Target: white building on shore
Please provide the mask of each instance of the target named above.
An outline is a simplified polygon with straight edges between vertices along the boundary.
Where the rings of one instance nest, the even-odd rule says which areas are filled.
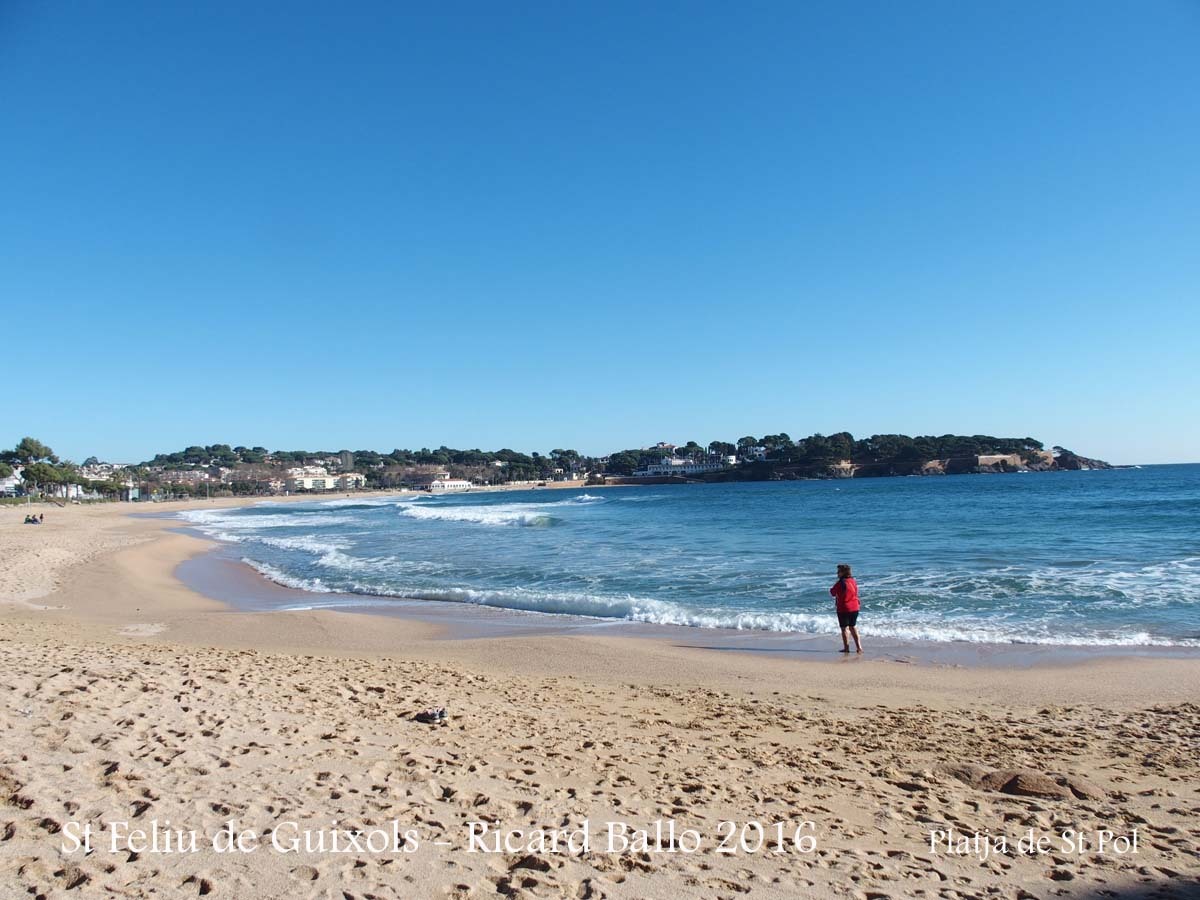
[[[117,477],[117,473],[126,468],[128,464],[110,463],[101,463],[85,464],[79,468],[80,475],[90,480],[102,481],[113,480]]]
[[[0,479],[0,496],[15,496],[19,491],[23,490],[23,477],[22,479],[23,466],[14,466],[11,474]]]
[[[359,473],[347,473],[339,474],[307,474],[289,475],[285,482],[285,486],[288,491],[324,491],[331,490],[344,491],[357,490],[365,485],[365,476]]]
[[[448,473],[438,473],[437,477],[431,480],[427,489],[432,493],[441,493],[469,491],[472,487],[471,481],[459,478],[451,478]]]
[[[329,477],[329,471],[324,465],[305,465],[288,468],[285,473],[289,477]]]
[[[653,477],[676,476],[687,476],[722,470],[729,467],[729,463],[725,460],[719,461],[703,461],[699,462],[689,459],[681,459],[673,457],[667,457],[657,463],[651,464],[634,472],[635,476]]]

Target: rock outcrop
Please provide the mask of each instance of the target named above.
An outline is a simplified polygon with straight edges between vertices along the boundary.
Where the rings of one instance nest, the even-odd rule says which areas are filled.
[[[1110,463],[1096,459],[1084,457],[1064,448],[1055,447],[1055,468],[1062,470],[1107,469],[1114,468]]]
[[[1024,769],[1003,769],[991,770],[972,764],[949,764],[939,767],[938,771],[974,788],[993,791],[1018,796],[1038,797],[1048,799],[1106,799],[1107,793],[1092,781],[1075,775],[1045,773]]]

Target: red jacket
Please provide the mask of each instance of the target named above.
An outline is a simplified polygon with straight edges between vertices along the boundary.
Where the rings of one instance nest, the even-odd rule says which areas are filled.
[[[836,610],[843,613],[856,612],[860,610],[857,584],[853,577],[841,579],[830,589],[830,593],[836,600]]]

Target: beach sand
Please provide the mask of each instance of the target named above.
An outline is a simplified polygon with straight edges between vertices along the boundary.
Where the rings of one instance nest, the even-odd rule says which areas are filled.
[[[904,665],[866,657],[817,662],[688,647],[678,640],[571,634],[455,639],[436,624],[405,618],[325,611],[239,612],[187,589],[174,575],[178,564],[212,546],[157,518],[131,518],[129,506],[46,508],[46,525],[22,526],[23,510],[0,508],[0,895],[4,897],[757,897],[989,897],[1196,896],[1200,880],[1200,659],[1106,657],[1032,667]],[[592,829],[589,852],[469,852],[468,823],[515,829],[577,829],[585,819]],[[270,844],[272,829],[284,848],[299,831],[392,829],[415,832],[406,852],[279,852]],[[196,831],[197,852],[130,851],[111,825]],[[673,819],[678,845],[609,853],[605,822],[644,828]],[[254,852],[214,852],[210,840],[232,819]],[[450,710],[443,724],[417,723],[413,715],[432,704]],[[86,823],[94,829],[94,851],[73,850],[70,838]],[[1043,853],[1013,853],[1018,838],[1043,839]],[[694,829],[702,846],[688,854],[682,829]],[[755,822],[765,827],[766,845],[750,853],[756,839]],[[732,829],[731,854],[717,850]],[[1136,852],[1118,840],[1137,833]],[[1097,852],[1100,831],[1115,835]],[[993,852],[1002,835],[1011,852]],[[1079,853],[1077,833],[1092,843]]]

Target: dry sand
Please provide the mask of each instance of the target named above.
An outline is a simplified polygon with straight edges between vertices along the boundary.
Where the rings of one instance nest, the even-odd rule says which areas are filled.
[[[868,659],[815,663],[688,648],[666,640],[567,635],[453,641],[432,625],[396,618],[329,612],[239,613],[184,588],[173,575],[176,564],[208,547],[162,520],[129,518],[129,506],[48,508],[45,526],[21,526],[23,510],[0,509],[0,601],[0,642],[0,898],[12,897],[697,897],[971,897],[1196,896],[1200,875],[1200,659],[1108,659],[1028,669],[909,666]],[[467,822],[485,822],[515,829],[578,827],[587,818],[594,832],[589,853],[468,853]],[[272,828],[284,842],[300,827],[326,833],[335,828],[413,830],[418,844],[411,852],[281,853],[269,847]],[[700,852],[605,852],[606,821],[646,828],[659,818],[699,832]],[[149,829],[151,821],[198,832],[197,853],[109,852],[115,821]],[[1047,852],[975,855],[974,846],[930,844],[930,831],[1018,839],[1032,832]],[[1076,852],[1063,846],[1063,831],[1139,836],[1137,852]],[[728,822],[766,825],[769,845],[756,853],[715,851]],[[214,853],[209,838],[232,819],[263,845],[253,853]],[[811,820],[816,849],[773,853],[776,822],[788,837]],[[67,851],[74,828],[92,824],[94,852]],[[450,708],[445,724],[419,724],[413,715],[433,703]]]

